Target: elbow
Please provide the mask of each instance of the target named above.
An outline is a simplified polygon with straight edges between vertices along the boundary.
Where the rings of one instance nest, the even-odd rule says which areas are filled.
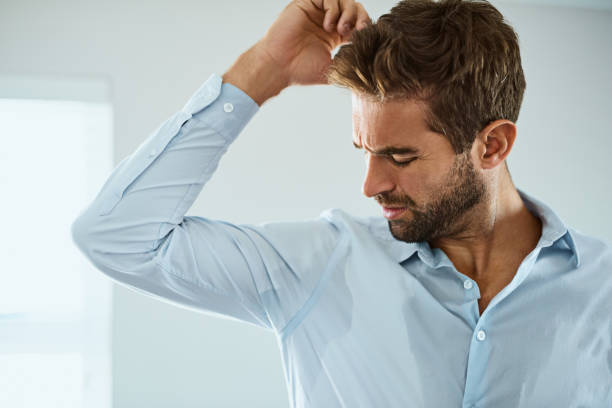
[[[121,233],[103,223],[91,221],[87,215],[83,214],[73,221],[71,225],[71,234],[72,240],[77,247],[91,263],[94,267],[115,280],[122,281],[127,275],[146,275],[154,265],[155,251],[140,251],[139,247],[131,248],[129,241],[121,238]]]

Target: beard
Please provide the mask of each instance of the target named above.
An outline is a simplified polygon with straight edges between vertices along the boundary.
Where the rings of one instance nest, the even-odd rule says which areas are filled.
[[[433,241],[438,238],[452,236],[461,232],[467,225],[467,220],[462,219],[466,212],[482,201],[487,193],[487,187],[485,182],[476,172],[468,154],[456,155],[455,160],[444,185],[434,194],[436,198],[418,208],[415,202],[409,197],[392,200],[380,200],[389,205],[401,205],[407,208],[406,212],[410,212],[412,216],[410,220],[397,219],[388,221],[390,232],[396,239],[407,242]]]

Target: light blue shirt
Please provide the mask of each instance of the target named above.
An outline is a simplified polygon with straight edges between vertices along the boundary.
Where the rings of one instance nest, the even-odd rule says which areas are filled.
[[[492,299],[481,316],[478,308],[479,284],[457,270],[443,251],[426,243],[407,243],[392,238],[385,217],[356,217],[336,208],[323,211],[318,217],[299,221],[236,225],[225,221],[185,215],[217,167],[222,155],[260,108],[247,94],[213,74],[179,111],[157,128],[133,153],[118,164],[93,201],[71,225],[76,245],[98,269],[118,283],[162,300],[221,317],[236,319],[270,330],[277,336],[291,407],[385,407],[612,408],[612,252],[609,243],[567,228],[549,206],[518,190],[527,207],[543,221],[542,235],[536,247],[522,262],[511,282]]]

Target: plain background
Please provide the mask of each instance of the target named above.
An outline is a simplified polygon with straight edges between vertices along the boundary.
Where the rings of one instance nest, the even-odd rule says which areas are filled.
[[[60,78],[102,78],[111,83],[115,117],[114,164],[133,152],[152,130],[181,107],[212,72],[222,75],[239,54],[259,39],[287,3],[283,0],[183,1],[22,1],[0,1],[0,75],[42,75]],[[611,166],[612,88],[609,76],[612,69],[612,8],[607,1],[521,2],[494,2],[518,32],[527,87],[519,120],[517,140],[508,162],[515,185],[549,204],[571,226],[586,233],[612,240],[612,223],[607,211],[612,198]],[[243,224],[317,217],[325,208],[338,207],[356,215],[380,215],[378,204],[360,194],[364,169],[363,154],[351,147],[350,92],[337,88],[317,86],[288,89],[265,104],[222,159],[219,168],[188,213]],[[288,400],[278,347],[274,334],[249,325],[190,312],[115,285],[113,308],[113,399],[115,408],[140,406],[155,407],[288,407]],[[374,20],[391,8],[395,1],[362,1]]]

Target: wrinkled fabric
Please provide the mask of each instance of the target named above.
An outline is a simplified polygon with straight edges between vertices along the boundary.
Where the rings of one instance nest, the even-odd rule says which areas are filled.
[[[408,243],[393,239],[384,217],[356,217],[334,207],[309,220],[236,225],[226,221],[185,215],[214,172],[222,156],[260,107],[245,93],[213,73],[182,108],[152,132],[138,148],[117,165],[93,201],[82,211],[72,225],[73,240],[90,262],[114,281],[157,299],[214,316],[237,320],[269,330],[277,336],[291,407],[534,407],[612,408],[612,254],[609,243],[568,228],[551,208],[519,188],[520,195],[528,209],[542,220],[542,234],[536,248],[524,259],[511,282],[492,299],[481,316],[477,305],[481,294],[477,283],[458,271],[443,251],[424,242]]]

